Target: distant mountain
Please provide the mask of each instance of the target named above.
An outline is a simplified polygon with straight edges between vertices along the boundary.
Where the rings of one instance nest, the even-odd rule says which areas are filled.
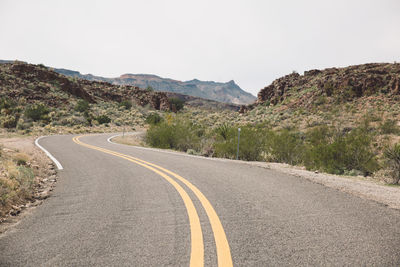
[[[79,72],[66,69],[53,69],[58,73],[69,76],[94,81],[103,81],[118,85],[130,85],[142,88],[152,87],[154,90],[159,91],[169,92],[183,94],[208,99],[225,103],[242,104],[248,104],[253,103],[257,98],[251,94],[246,92],[239,87],[233,80],[226,83],[222,83],[210,81],[201,81],[196,79],[185,82],[161,77],[155,75],[143,74],[124,74],[117,78],[106,78],[89,74],[84,75]]]

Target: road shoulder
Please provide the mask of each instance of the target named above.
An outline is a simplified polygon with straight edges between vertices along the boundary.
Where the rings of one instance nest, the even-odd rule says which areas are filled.
[[[304,167],[292,166],[287,164],[277,163],[258,162],[238,161],[228,159],[212,158],[194,155],[190,155],[186,153],[177,151],[143,147],[141,145],[140,135],[131,135],[124,139],[119,136],[114,137],[110,141],[113,143],[117,143],[120,145],[132,145],[138,148],[185,156],[201,158],[209,160],[222,161],[230,161],[243,164],[246,164],[272,170],[279,172],[306,179],[312,182],[319,184],[366,199],[374,201],[395,209],[400,209],[400,186],[388,185],[369,177],[355,176],[342,176],[305,170]]]

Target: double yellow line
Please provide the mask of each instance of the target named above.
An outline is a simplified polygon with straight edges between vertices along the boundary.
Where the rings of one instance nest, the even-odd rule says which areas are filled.
[[[146,168],[161,176],[173,186],[178,192],[183,200],[185,207],[186,207],[189,219],[191,236],[191,245],[190,266],[204,266],[204,247],[203,236],[199,217],[195,207],[191,199],[183,187],[178,184],[171,176],[183,183],[190,189],[199,200],[207,214],[213,231],[217,254],[218,266],[223,267],[229,267],[233,266],[229,245],[222,225],[217,214],[208,199],[202,194],[200,190],[187,180],[175,173],[155,164],[124,154],[84,143],[79,140],[82,136],[73,137],[74,142],[82,146],[109,154],[122,158]]]

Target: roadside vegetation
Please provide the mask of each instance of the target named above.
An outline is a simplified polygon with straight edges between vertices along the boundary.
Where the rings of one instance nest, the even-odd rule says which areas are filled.
[[[310,73],[301,77],[294,73],[277,80],[285,89],[284,95],[272,88],[273,96],[266,94],[264,100],[244,109],[241,113],[228,109],[195,108],[188,106],[179,98],[168,98],[149,87],[145,89],[113,85],[105,83],[84,81],[54,73],[46,67],[17,63],[9,65],[0,65],[0,136],[21,135],[40,135],[70,133],[123,132],[146,128],[147,132],[144,141],[148,146],[177,150],[192,154],[235,159],[239,126],[241,131],[239,158],[243,160],[277,162],[303,166],[308,169],[336,174],[373,176],[391,183],[398,183],[400,179],[400,128],[398,123],[400,119],[400,96],[393,91],[397,87],[390,83],[398,73],[397,65],[383,66],[380,71],[371,72],[369,65],[340,70],[330,70],[331,74]],[[370,88],[364,88],[366,78],[372,75],[377,79],[367,79],[377,83]],[[345,84],[338,81],[349,81],[346,75],[353,77],[357,83]]]
[[[48,177],[50,171],[47,167],[49,163],[48,159],[35,150],[32,142],[26,138],[21,140],[15,139],[12,141],[19,147],[23,146],[26,149],[22,150],[14,148],[0,146],[0,222],[4,219],[6,215],[17,215],[23,206],[24,208],[26,203],[38,201],[43,198],[47,197],[48,191],[43,193],[52,181],[47,182],[43,181],[44,177]],[[26,145],[21,144],[26,142]]]
[[[394,143],[398,138],[397,126],[392,123],[371,123],[370,119],[364,117],[353,127],[338,128],[332,125],[317,125],[301,129],[293,127],[275,127],[268,122],[239,124],[226,122],[212,127],[191,120],[187,113],[173,114],[169,113],[162,118],[148,120],[150,126],[145,137],[146,144],[153,147],[172,149],[198,155],[235,159],[237,151],[238,128],[241,127],[239,159],[250,161],[261,161],[285,163],[292,165],[304,166],[307,170],[320,171],[334,174],[354,176],[360,175],[365,176],[379,176],[389,183],[398,183],[400,179],[400,143]]]
[[[145,124],[145,120],[152,109],[149,107],[134,106],[130,101],[123,101],[119,103],[113,103],[101,102],[94,104],[90,104],[84,100],[73,101],[69,104],[58,108],[51,107],[41,103],[27,105],[23,99],[16,102],[4,97],[0,99],[0,125],[3,130],[3,134],[7,136],[11,134],[27,135],[61,133],[79,133],[90,132],[121,131],[123,126],[128,130],[137,127],[143,127]]]

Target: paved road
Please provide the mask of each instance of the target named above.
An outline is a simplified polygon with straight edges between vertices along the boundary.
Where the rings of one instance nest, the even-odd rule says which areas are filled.
[[[225,257],[230,256],[234,266],[296,266],[301,265],[328,266],[400,266],[400,212],[299,178],[233,161],[212,160],[154,151],[108,143],[107,138],[111,135],[82,136],[77,142],[72,141],[73,136],[54,136],[40,140],[40,144],[50,151],[62,164],[65,169],[59,172],[60,177],[53,195],[15,227],[0,237],[0,266],[191,266],[203,257],[205,266],[215,266],[230,262]],[[229,245],[228,252],[222,248],[224,237]],[[215,217],[210,216],[211,210],[215,211]],[[199,191],[205,199],[199,200]],[[218,221],[222,224],[220,229],[216,226]],[[210,207],[204,204],[209,201]],[[179,180],[175,175],[185,180]]]

